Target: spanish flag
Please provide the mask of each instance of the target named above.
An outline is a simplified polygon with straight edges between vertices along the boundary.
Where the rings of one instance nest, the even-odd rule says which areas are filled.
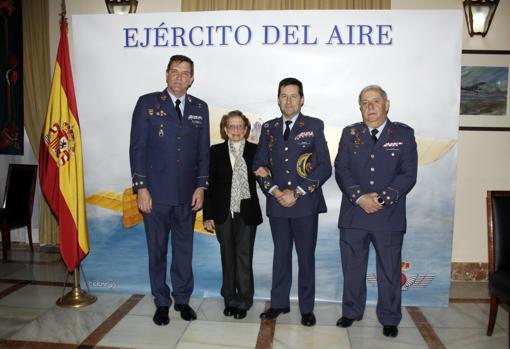
[[[60,40],[59,44],[47,111],[40,141],[39,168],[41,189],[48,203],[59,222],[60,244],[61,255],[69,271],[73,271],[89,251],[84,192],[81,137],[72,73],[67,36],[67,20],[62,16],[60,27]]]

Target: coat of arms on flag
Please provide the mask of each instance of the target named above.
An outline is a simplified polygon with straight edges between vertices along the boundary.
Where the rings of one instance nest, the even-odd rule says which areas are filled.
[[[51,128],[49,133],[44,135],[44,141],[48,146],[51,151],[52,156],[54,157],[57,162],[59,167],[65,165],[70,158],[73,154],[75,150],[75,141],[73,129],[73,126],[66,122],[61,123],[54,123]]]

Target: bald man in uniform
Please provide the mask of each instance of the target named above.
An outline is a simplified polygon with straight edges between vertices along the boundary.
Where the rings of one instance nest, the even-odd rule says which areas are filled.
[[[374,245],[376,253],[378,299],[376,311],[379,322],[383,325],[383,336],[396,337],[398,333],[398,325],[401,319],[401,251],[403,239],[406,229],[406,196],[416,183],[417,173],[417,148],[413,129],[404,124],[390,121],[387,116],[390,105],[386,92],[378,85],[371,85],[364,88],[359,95],[359,104],[363,121],[346,127],[343,131],[335,164],[335,174],[337,182],[343,194],[339,219],[341,256],[344,281],[342,305],[342,317],[337,321],[337,326],[346,328],[363,317],[366,298],[366,277],[370,242]]]

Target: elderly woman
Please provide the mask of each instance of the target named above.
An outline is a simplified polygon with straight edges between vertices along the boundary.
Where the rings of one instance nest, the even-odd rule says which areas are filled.
[[[224,315],[242,319],[253,303],[254,287],[252,266],[253,250],[256,228],[263,220],[256,190],[256,178],[250,170],[257,146],[247,141],[251,128],[249,120],[241,112],[236,110],[224,115],[220,124],[220,133],[225,142],[211,146],[210,151],[210,159],[209,188],[206,192],[203,211],[204,227],[209,231],[216,231],[216,235],[220,244],[223,281],[221,291],[225,303]]]

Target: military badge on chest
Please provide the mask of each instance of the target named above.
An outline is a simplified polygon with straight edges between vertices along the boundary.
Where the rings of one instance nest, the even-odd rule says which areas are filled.
[[[149,108],[147,109],[147,113],[149,117],[156,117],[165,118],[168,114],[164,111],[166,110],[161,109],[161,104],[157,103],[154,108]],[[161,122],[159,126],[158,135],[162,139],[165,135],[165,126],[163,122]],[[163,95],[159,98],[163,101],[166,100],[166,96]]]
[[[272,151],[274,144],[274,137],[269,131],[269,129],[267,133],[268,141],[268,147],[270,151]]]
[[[353,143],[356,145],[360,145],[364,143],[363,142],[361,139],[359,130],[354,127],[353,126],[350,130],[350,133],[353,139]],[[363,128],[361,130],[362,135],[363,134],[367,131]]]
[[[274,144],[274,136],[269,132],[271,131],[267,130],[268,145],[268,149],[270,153],[272,153]],[[272,155],[270,155],[269,160],[270,165],[272,166],[273,164],[273,160]]]

